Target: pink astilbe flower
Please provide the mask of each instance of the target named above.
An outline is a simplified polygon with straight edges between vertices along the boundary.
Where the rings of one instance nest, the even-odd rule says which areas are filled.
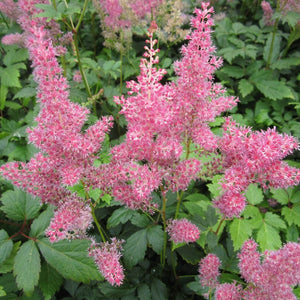
[[[265,25],[269,26],[273,26],[275,22],[276,21],[272,20],[273,13],[274,13],[272,8],[269,2],[268,2],[264,0],[261,2],[261,6],[262,8],[264,13],[263,18]]]
[[[72,196],[67,198],[66,198],[56,211],[54,216],[48,228],[45,233],[49,238],[51,242],[58,241],[64,239],[68,239],[87,238],[86,234],[86,230],[92,226],[93,217],[92,219],[91,209],[89,205],[82,202],[82,199]]]
[[[16,21],[20,13],[19,9],[16,2],[13,1],[15,0],[1,0],[0,5],[0,11],[1,11],[11,19],[15,21]]]
[[[241,300],[242,298],[242,286],[240,285],[236,285],[236,283],[226,283],[222,284],[219,284],[216,289],[215,294],[215,299],[218,300]]]
[[[199,239],[200,235],[200,231],[197,226],[192,223],[186,219],[173,220],[171,219],[167,221],[167,226],[166,230],[170,236],[170,240],[174,242],[176,244],[181,243],[185,243],[194,242]]]
[[[115,238],[112,238],[110,243],[108,242],[103,242],[99,244],[93,241],[88,251],[90,256],[94,258],[96,264],[99,270],[107,281],[112,285],[120,286],[124,279],[124,271],[123,267],[120,262],[122,246],[123,241],[120,241]]]
[[[221,264],[221,263],[218,257],[214,254],[210,253],[200,261],[199,266],[199,277],[202,287],[208,287],[211,289],[215,289],[218,283],[218,276],[220,275],[219,268]]]
[[[265,189],[272,188],[286,188],[300,183],[300,170],[296,168],[288,166],[288,164],[282,161],[283,158],[299,148],[297,139],[289,135],[276,133],[275,129],[269,129],[265,131],[254,131],[249,127],[243,127],[236,125],[232,119],[227,118],[223,127],[224,131],[223,137],[219,138],[219,148],[223,157],[224,177],[222,184],[223,195],[213,201],[226,217],[238,216],[243,210],[245,206],[245,198],[242,194],[248,187],[252,183],[259,183]]]
[[[3,37],[1,41],[4,45],[19,45],[20,47],[24,47],[25,45],[24,39],[24,35],[23,35],[19,33],[14,33],[16,34],[8,34]]]

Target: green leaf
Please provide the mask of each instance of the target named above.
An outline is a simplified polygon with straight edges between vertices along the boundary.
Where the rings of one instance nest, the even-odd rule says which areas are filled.
[[[31,226],[30,234],[28,234],[32,237],[38,238],[39,237],[43,235],[46,228],[49,226],[50,222],[54,215],[54,210],[53,206],[48,206],[46,210],[39,215],[33,222]]]
[[[151,300],[151,294],[149,286],[146,284],[140,284],[142,285],[138,286],[137,290],[138,298],[141,300]]]
[[[163,282],[156,278],[153,278],[152,282],[151,283],[151,289],[152,299],[159,300],[168,300],[168,293],[166,285]]]
[[[8,94],[8,89],[5,85],[1,85],[0,88],[0,108],[2,111],[5,107],[7,94]]]
[[[272,63],[270,67],[273,69],[283,70],[285,69],[289,69],[293,66],[297,66],[300,65],[300,58],[294,57],[288,57],[290,58],[285,58],[277,60],[276,61]]]
[[[0,273],[4,274],[5,273],[11,272],[13,269],[13,268],[15,257],[20,247],[21,243],[21,241],[20,241],[13,244],[13,248],[11,252],[9,257],[0,265]]]
[[[43,263],[41,269],[39,284],[38,284],[44,296],[45,300],[50,300],[51,298],[55,293],[55,292],[59,290],[63,282],[63,277],[54,269],[48,264],[47,263]]]
[[[35,4],[36,7],[41,9],[44,11],[40,13],[33,15],[36,17],[46,17],[48,22],[49,21],[52,19],[58,20],[61,19],[62,15],[62,13],[57,10],[50,4],[42,3],[38,3],[40,4]]]
[[[14,110],[19,110],[17,109],[23,108],[21,107],[23,106],[18,103],[11,101],[6,101],[5,105],[6,107]]]
[[[209,226],[212,227],[218,222],[218,216],[216,215],[216,211],[214,207],[210,206],[207,209],[206,213],[205,214],[206,219]]]
[[[274,37],[273,34],[274,33],[270,33],[267,40],[266,44],[264,48],[263,57],[265,61],[265,62],[270,64],[274,62],[278,59],[280,51],[281,37],[278,33]]]
[[[134,214],[134,211],[129,209],[125,207],[121,207],[113,212],[113,214],[109,218],[107,223],[107,227],[109,228],[114,227],[121,223],[123,224],[130,220]]]
[[[160,255],[163,249],[165,233],[160,225],[155,225],[157,226],[152,226],[148,228],[147,229],[147,238],[148,242],[152,247],[155,252]]]
[[[249,221],[246,220],[241,218],[239,219],[237,218],[233,220],[229,226],[229,231],[233,242],[234,250],[236,250],[240,249],[244,242],[251,236],[252,232],[251,226],[249,226]]]
[[[260,228],[257,233],[257,241],[260,245],[261,251],[270,250],[276,250],[280,248],[281,246],[281,241],[279,233],[273,226],[271,226],[265,222],[263,222],[261,227]]]
[[[277,215],[270,212],[267,212],[264,219],[266,223],[274,227],[274,228],[285,229],[286,229],[286,225],[284,221]]]
[[[7,52],[3,60],[3,62],[6,66],[10,66],[16,63],[21,62],[22,62],[28,59],[28,50],[25,48],[17,48],[13,49],[9,49],[11,50]]]
[[[136,232],[128,238],[124,247],[124,261],[126,265],[130,268],[137,264],[138,262],[144,258],[147,247],[147,231],[148,230],[144,229]]]
[[[11,239],[9,239],[9,235],[7,233],[3,228],[1,231],[0,229],[0,264],[6,260],[10,255],[13,248],[13,243]]]
[[[47,262],[66,279],[70,279],[76,281],[87,283],[91,280],[101,280],[102,277],[95,264],[93,259],[90,257],[88,257],[87,250],[91,242],[87,240],[64,240],[51,244],[48,239],[45,238],[41,240],[37,240],[38,246],[42,254]]]
[[[245,97],[251,93],[253,91],[254,87],[249,81],[245,79],[241,79],[239,82],[239,83],[238,87],[240,92],[243,97]]]
[[[35,243],[33,240],[29,240],[23,244],[20,248],[15,258],[14,269],[14,274],[16,277],[16,282],[19,288],[19,289],[23,289],[26,294],[29,295],[33,292],[35,286],[37,285],[41,268],[40,255]]]
[[[134,212],[134,214],[131,219],[131,223],[136,226],[142,228],[144,228],[148,226],[149,224],[149,219],[146,215],[138,213],[139,212]]]
[[[40,204],[39,200],[20,190],[15,190],[13,191],[11,190],[4,193],[1,199],[3,205],[1,209],[7,216],[10,219],[17,221],[29,220],[36,217],[40,209]]]
[[[250,184],[245,194],[246,198],[247,198],[248,202],[254,205],[258,204],[262,202],[264,197],[263,196],[262,190],[259,188],[257,184]]]
[[[255,84],[258,89],[264,96],[273,100],[280,100],[286,98],[294,99],[294,97],[291,91],[285,84],[286,83],[279,81],[263,80],[259,82],[257,81],[256,80]]]
[[[28,98],[34,97],[36,94],[36,89],[31,87],[24,87],[24,88],[20,90],[14,95],[13,99]]]
[[[285,219],[289,226],[293,224],[300,226],[300,206],[295,206],[291,208],[287,207],[283,207],[282,211],[282,215],[286,218]]]
[[[21,85],[19,81],[20,73],[20,71],[16,68],[9,66],[11,67],[4,68],[0,68],[0,70],[1,84],[6,86],[7,87],[16,87],[21,88]]]
[[[287,228],[286,236],[287,242],[298,242],[299,240],[299,234],[298,229],[295,224],[293,224]]]
[[[238,79],[243,77],[245,75],[244,72],[243,68],[235,66],[226,66],[222,68],[221,71],[225,73],[230,77]]]
[[[202,255],[201,251],[192,244],[188,244],[175,250],[187,263],[191,264],[195,264],[199,263],[200,260]]]
[[[272,193],[274,199],[278,202],[283,205],[286,205],[289,201],[289,194],[287,190],[283,189],[271,189],[271,193]]]

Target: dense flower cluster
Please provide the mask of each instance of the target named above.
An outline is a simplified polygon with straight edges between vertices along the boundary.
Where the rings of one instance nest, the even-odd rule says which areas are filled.
[[[221,264],[221,262],[218,257],[214,254],[210,253],[200,261],[199,266],[199,277],[202,287],[208,287],[212,289],[216,288],[218,281],[218,276],[220,275],[219,268]]]
[[[86,230],[92,226],[93,219],[91,213],[91,209],[89,205],[84,203],[82,199],[72,196],[66,199],[59,207],[56,211],[54,217],[51,221],[50,225],[46,231],[46,234],[49,238],[51,242],[53,242],[64,239],[68,239],[87,238],[86,234]]]
[[[170,236],[170,240],[174,242],[176,244],[181,243],[185,243],[194,242],[199,239],[200,235],[200,231],[197,226],[192,223],[186,219],[173,220],[171,219],[167,221],[167,226],[166,230]]]
[[[104,277],[111,285],[115,285],[119,286],[122,284],[124,277],[124,272],[123,267],[120,262],[122,246],[123,241],[120,241],[112,237],[110,244],[109,242],[103,242],[99,244],[93,241],[88,251],[90,256],[94,258],[96,264]]]
[[[226,217],[239,216],[245,206],[245,198],[242,192],[246,190],[250,183],[259,183],[265,189],[272,187],[275,188],[286,188],[300,183],[300,170],[290,166],[281,160],[286,156],[290,154],[299,147],[297,139],[291,136],[277,133],[274,129],[269,129],[265,131],[253,131],[248,127],[243,127],[236,125],[232,119],[227,118],[223,127],[224,131],[223,137],[219,141],[219,148],[223,156],[224,178],[222,184],[223,195],[214,201],[215,204]]]

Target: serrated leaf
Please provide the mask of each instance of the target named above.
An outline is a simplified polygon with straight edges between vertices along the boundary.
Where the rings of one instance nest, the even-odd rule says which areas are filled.
[[[6,260],[10,255],[13,248],[13,243],[11,239],[9,239],[9,235],[7,233],[3,228],[1,231],[0,229],[0,264]]]
[[[251,226],[249,226],[249,222],[248,221],[244,219],[239,219],[237,218],[233,220],[229,226],[229,231],[233,242],[234,250],[236,250],[240,249],[244,242],[251,236],[252,232]]]
[[[287,207],[283,207],[282,211],[282,215],[286,218],[285,219],[289,226],[293,224],[300,226],[300,206],[295,206],[291,208]]]
[[[238,87],[240,92],[243,97],[245,97],[251,93],[253,91],[254,87],[249,81],[245,79],[241,79],[239,82],[239,83]]]
[[[266,80],[262,80],[261,82],[256,81],[255,84],[259,91],[266,97],[273,100],[280,100],[286,98],[294,99],[294,97],[291,91],[283,82],[279,81]]]
[[[226,66],[222,68],[221,71],[225,73],[230,77],[238,79],[243,77],[245,75],[244,72],[243,68],[236,66]]]
[[[210,206],[207,209],[207,210],[205,214],[206,220],[209,226],[212,227],[218,222],[218,216],[216,215],[216,211],[214,207]]]
[[[162,251],[164,243],[164,241],[165,233],[160,225],[155,225],[157,226],[152,226],[148,228],[147,229],[147,238],[148,242],[152,247],[155,252],[160,255]]]
[[[17,221],[29,220],[36,217],[40,208],[40,203],[38,199],[34,198],[30,195],[20,190],[15,190],[13,191],[11,190],[4,193],[1,199],[3,205],[1,209],[7,216],[10,219]]]
[[[125,207],[122,207],[114,211],[110,218],[108,219],[107,226],[109,228],[114,227],[121,223],[123,224],[127,222],[130,218],[131,219],[134,214],[134,211],[129,209]]]
[[[290,58],[285,58],[277,60],[276,61],[272,63],[270,67],[273,69],[283,70],[284,69],[289,69],[293,66],[297,66],[300,65],[300,58],[294,57],[288,57]]]
[[[247,197],[248,202],[254,205],[258,204],[262,202],[264,197],[263,196],[262,190],[259,188],[257,184],[250,184],[248,187],[247,191],[245,193],[246,199]]]
[[[207,234],[206,238],[206,242],[209,249],[212,249],[216,247],[218,242],[218,236],[212,232],[210,230]]]
[[[156,278],[153,278],[152,282],[151,283],[151,289],[152,299],[159,300],[168,300],[168,293],[166,285],[163,282]]]
[[[126,265],[130,268],[137,264],[138,262],[144,258],[147,247],[147,231],[148,230],[144,229],[136,232],[128,238],[124,247],[124,261]]]
[[[8,94],[8,89],[5,85],[1,85],[0,88],[0,108],[2,111],[5,107],[7,94]]]
[[[202,255],[201,251],[193,245],[188,244],[175,250],[187,263],[191,264],[195,264],[199,263],[200,260]]]
[[[44,234],[45,229],[49,226],[50,222],[54,215],[54,209],[52,206],[48,206],[46,210],[39,215],[33,222],[31,226],[30,234],[28,234],[32,237],[38,238],[39,237]]]
[[[63,277],[54,269],[48,264],[47,263],[43,263],[41,269],[40,277],[38,285],[42,292],[44,296],[45,300],[50,300],[53,295],[54,295],[56,291],[58,291],[63,282]]]
[[[19,81],[20,73],[18,69],[10,66],[11,67],[4,68],[0,68],[0,70],[1,84],[6,86],[7,87],[16,87],[21,88],[21,85]]]
[[[257,233],[257,242],[259,243],[262,253],[266,250],[276,250],[280,248],[281,246],[281,241],[279,233],[274,227],[267,224],[268,223],[263,222],[262,226],[260,228]]]
[[[273,33],[270,33],[266,42],[266,44],[264,48],[263,57],[265,62],[269,63],[269,64],[276,61],[278,59],[280,51],[281,37],[278,33],[274,37]]]
[[[295,224],[293,224],[287,228],[286,236],[287,242],[298,242],[299,240],[299,234],[298,229]]]
[[[35,286],[37,285],[41,268],[40,255],[35,243],[33,240],[29,240],[23,244],[20,248],[15,258],[14,267],[14,274],[16,277],[16,282],[19,288],[24,290],[24,292],[28,295],[33,292]]]
[[[151,294],[149,286],[145,284],[140,284],[142,285],[138,286],[137,290],[138,298],[141,300],[151,300]]]
[[[272,194],[274,199],[278,202],[282,204],[282,205],[286,205],[289,201],[289,194],[287,190],[281,189],[271,189]]]
[[[36,89],[34,88],[28,87],[26,87],[24,88],[19,91],[14,95],[13,99],[27,98],[34,97],[36,94]]]
[[[91,242],[87,240],[64,240],[51,244],[48,239],[42,239],[36,241],[40,250],[46,261],[57,271],[61,274],[64,278],[82,282],[87,283],[91,280],[101,280],[102,277],[95,264],[93,259],[90,257],[88,257],[87,250]]]
[[[8,108],[15,110],[22,108],[22,107],[23,106],[18,103],[11,101],[6,101],[5,106]]]
[[[0,265],[0,273],[2,274],[10,272],[13,270],[14,260],[17,253],[20,247],[21,243],[21,241],[20,241],[13,244],[13,248],[11,252],[9,257]]]
[[[131,219],[131,223],[136,226],[141,228],[145,228],[149,224],[149,220],[147,216],[143,214],[137,213],[139,212],[135,212]]]
[[[277,215],[270,212],[267,212],[264,219],[266,223],[274,227],[275,228],[286,229],[286,225],[284,221]]]

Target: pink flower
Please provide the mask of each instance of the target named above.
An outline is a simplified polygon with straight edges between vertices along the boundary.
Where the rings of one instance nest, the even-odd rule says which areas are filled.
[[[47,230],[46,229],[46,234],[49,238],[51,242],[59,241],[63,239],[86,238],[86,230],[90,228],[93,220],[90,206],[81,201],[82,200],[74,197],[68,197],[59,207],[56,211],[54,216]]]
[[[170,240],[174,242],[176,244],[181,243],[185,243],[194,242],[199,239],[200,235],[200,231],[197,226],[192,223],[186,219],[174,220],[171,219],[167,221],[167,226],[166,230],[170,236]]]
[[[78,70],[74,72],[73,79],[74,82],[78,83],[82,82],[82,78],[81,74],[79,70]]]
[[[216,289],[215,294],[215,299],[218,300],[241,300],[242,298],[242,287],[241,285],[237,285],[234,283],[225,283],[223,284],[219,284]]]
[[[115,238],[111,238],[111,243],[107,242],[103,242],[99,244],[93,241],[88,251],[90,256],[94,258],[96,264],[104,277],[111,285],[115,285],[120,286],[124,279],[124,271],[123,267],[120,262],[121,255],[120,251],[122,250],[122,243],[125,241],[119,241]]]
[[[216,288],[218,281],[218,276],[220,275],[219,268],[221,264],[221,263],[218,257],[214,254],[209,253],[205,258],[201,259],[201,260],[199,264],[199,276],[202,287],[208,287],[212,289]]]
[[[265,25],[269,26],[273,26],[275,21],[273,20],[272,19],[273,14],[273,10],[269,2],[268,2],[264,0],[261,2],[261,6],[263,10],[264,14],[263,18],[264,20]]]

